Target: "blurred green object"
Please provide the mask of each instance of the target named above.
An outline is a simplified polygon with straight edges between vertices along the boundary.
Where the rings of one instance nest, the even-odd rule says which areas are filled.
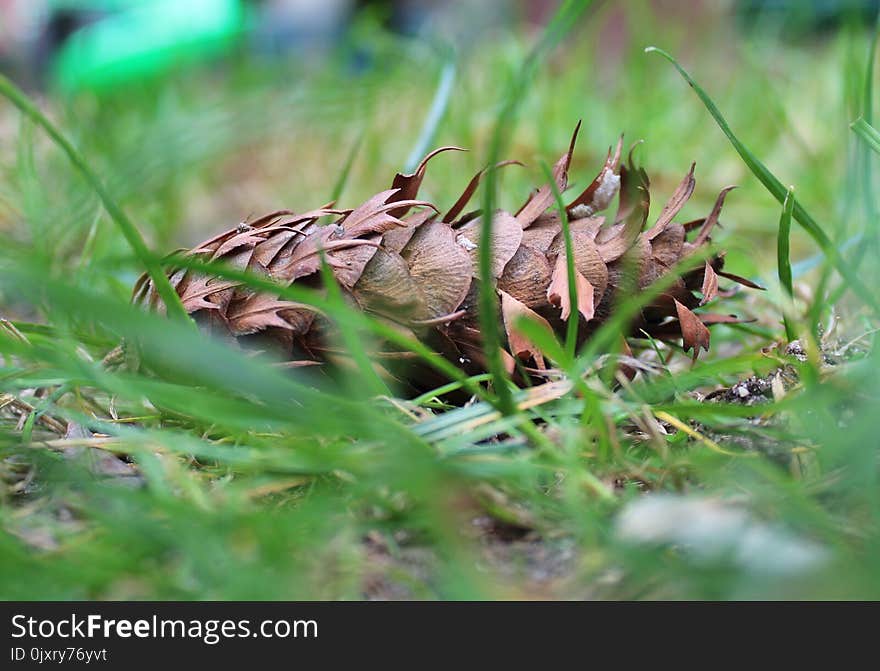
[[[242,0],[107,0],[76,2],[62,0],[53,3],[53,7],[99,13],[100,18],[76,30],[61,46],[52,62],[52,81],[62,92],[70,93],[81,90],[107,90],[132,81],[157,75],[177,65],[203,60],[227,51],[244,31],[245,11]]]
[[[846,21],[857,21],[869,23],[875,19],[880,8],[879,0],[738,0],[735,6],[738,17],[747,27],[768,23],[780,25],[793,35],[804,34],[837,26]]]

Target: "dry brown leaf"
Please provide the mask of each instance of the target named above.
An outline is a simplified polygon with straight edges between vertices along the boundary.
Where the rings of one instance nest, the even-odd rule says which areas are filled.
[[[651,241],[652,256],[665,267],[669,268],[681,259],[683,246],[685,241],[686,233],[684,227],[679,224],[668,224],[663,231],[654,237]]]
[[[582,231],[572,230],[571,235],[572,250],[576,269],[594,287],[596,301],[600,300],[608,284],[608,267],[604,262],[590,234]],[[558,255],[565,255],[565,242],[563,233],[559,233],[551,244],[548,250],[548,257],[553,258]]]
[[[649,186],[647,175],[642,168],[634,169],[631,165],[629,169],[621,168],[621,201],[615,225],[600,230],[596,238],[596,242],[603,261],[609,263],[623,256],[639,237],[647,220],[650,205]]]
[[[683,343],[684,352],[693,349],[693,357],[696,358],[701,348],[707,351],[709,350],[710,336],[708,329],[693,312],[676,300],[675,299],[674,303],[679,322]]]
[[[331,266],[335,278],[344,288],[350,290],[359,280],[363,272],[364,268],[377,252],[381,238],[379,234],[366,239],[374,245],[360,245],[338,249],[328,253],[328,262]]]
[[[393,229],[386,232],[383,237],[383,247],[389,251],[399,253],[406,245],[412,237],[418,227],[436,217],[436,212],[429,209],[425,209],[410,215],[404,219],[406,226]]]
[[[531,226],[523,231],[522,243],[542,252],[547,252],[551,244],[561,230],[561,225],[558,211],[554,211],[547,212],[536,219]]]
[[[627,219],[634,210],[645,209],[643,202],[650,187],[650,180],[643,168],[635,166],[633,159],[633,152],[638,145],[634,145],[630,152],[627,166],[620,166],[620,186],[617,213],[613,221],[616,225]]]
[[[346,237],[355,238],[365,234],[380,233],[407,225],[392,212],[404,211],[412,207],[425,207],[436,209],[430,202],[411,199],[404,200],[394,198],[399,193],[399,189],[391,189],[376,195],[351,212],[342,222]],[[401,211],[401,205],[405,207]]]

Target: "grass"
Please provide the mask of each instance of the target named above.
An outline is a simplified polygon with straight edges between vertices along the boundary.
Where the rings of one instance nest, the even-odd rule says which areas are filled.
[[[790,239],[791,221],[794,203],[793,190],[790,188],[785,198],[779,224],[779,230],[777,238],[777,268],[780,285],[790,299],[794,296],[790,255]],[[787,315],[783,313],[783,319],[787,340],[792,341],[796,339],[797,334]]]
[[[880,592],[880,496],[874,418],[878,399],[875,296],[876,227],[871,126],[873,31],[856,25],[801,42],[779,40],[768,26],[741,33],[711,13],[701,19],[696,40],[681,19],[652,16],[648,3],[632,2],[619,9],[568,2],[537,39],[511,26],[456,54],[360,25],[320,69],[241,58],[219,70],[189,70],[100,99],[51,97],[25,115],[0,106],[0,318],[0,419],[0,597],[29,599],[576,598],[878,598]],[[761,282],[767,292],[743,291],[711,308],[754,319],[749,325],[713,327],[712,350],[693,365],[677,344],[630,339],[641,373],[632,380],[613,376],[622,329],[651,293],[632,296],[579,352],[526,322],[521,327],[569,379],[520,390],[508,384],[499,361],[485,376],[468,377],[423,346],[347,306],[340,295],[291,286],[282,295],[317,306],[336,322],[357,365],[333,382],[302,369],[292,373],[203,337],[188,325],[128,305],[134,278],[174,248],[190,245],[250,215],[283,207],[309,210],[333,198],[350,207],[383,188],[430,142],[473,149],[439,156],[429,166],[422,195],[442,205],[454,202],[470,173],[510,157],[530,163],[484,175],[481,205],[514,209],[565,149],[577,120],[584,119],[570,173],[576,189],[595,174],[610,143],[623,131],[652,178],[653,216],[695,159],[697,191],[678,219],[684,222],[708,211],[719,189],[735,182],[715,238],[730,271]],[[376,338],[410,349],[453,381],[410,400],[375,376],[366,354]],[[687,90],[673,67],[643,50],[659,44],[685,67],[722,125]],[[49,121],[68,138],[76,166],[32,124]],[[630,38],[618,46],[604,41],[605,24],[623,11]],[[227,268],[212,271],[262,290],[272,282]],[[367,53],[371,65],[353,73],[352,53]],[[785,343],[797,334],[797,356],[785,353]],[[474,398],[463,406],[454,395],[462,388]],[[748,405],[762,383],[761,404]]]

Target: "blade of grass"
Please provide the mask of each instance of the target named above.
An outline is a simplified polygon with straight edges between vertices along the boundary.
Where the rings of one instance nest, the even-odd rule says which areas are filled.
[[[414,405],[423,405],[434,399],[462,388],[462,382],[455,381],[441,386],[420,395],[410,401]],[[471,378],[474,382],[487,381],[492,378],[487,374],[476,375]]]
[[[868,129],[873,129],[873,96],[876,53],[880,26],[880,14],[878,14],[868,51],[861,101],[861,117],[849,126],[866,141],[856,147],[854,168],[858,173],[865,220],[865,230],[855,237],[863,237],[866,243],[859,245],[851,258],[851,266],[856,273],[870,250],[876,246],[877,240],[873,224],[877,218],[877,209],[872,185],[873,181],[873,157],[870,151],[878,152],[880,146],[877,142],[876,133],[873,142],[863,134]],[[846,288],[840,286],[828,296],[827,303],[831,305],[835,304]],[[812,323],[817,323],[821,311],[817,304],[811,307]],[[823,291],[828,282],[824,272],[819,284]],[[868,128],[857,130],[853,126],[860,121]],[[850,189],[855,179],[847,179],[847,185]],[[846,251],[841,245],[840,252]]]
[[[880,13],[878,13],[868,52],[861,102],[861,117],[850,126],[864,141],[857,146],[855,156],[855,168],[858,172],[865,220],[863,232],[856,235],[865,241],[857,247],[851,258],[851,267],[857,272],[865,258],[869,257],[871,251],[876,249],[878,242],[874,224],[877,218],[877,208],[873,186],[873,171],[874,157],[871,150],[876,154],[880,149],[880,143],[877,131],[873,127],[873,112],[874,80],[876,53],[880,28]],[[844,287],[839,287],[829,295],[827,302],[833,306],[844,291]],[[817,324],[821,312],[817,304],[811,310],[812,323]],[[824,275],[819,283],[824,291],[827,280]]]
[[[483,215],[478,254],[479,285],[479,320],[488,370],[492,374],[493,384],[501,411],[505,414],[515,413],[516,409],[507,381],[507,377],[501,355],[501,341],[498,325],[498,308],[492,273],[492,220],[496,201],[497,167],[504,144],[512,131],[518,106],[527,93],[527,87],[544,55],[561,40],[582,13],[592,4],[592,0],[566,0],[559,8],[513,78],[509,86],[495,125],[489,147],[487,164],[488,168],[484,175],[482,207]]]
[[[418,138],[405,164],[405,172],[410,173],[415,169],[423,156],[427,153],[448,106],[456,76],[456,66],[454,61],[450,59],[443,67],[434,97]]]
[[[858,271],[862,263],[872,249],[876,249],[877,241],[874,224],[877,218],[877,211],[872,184],[873,153],[880,153],[880,134],[873,126],[873,84],[878,36],[878,29],[874,28],[865,73],[860,117],[849,126],[863,141],[857,146],[855,167],[861,186],[865,220],[865,227],[863,231],[848,239],[840,248],[841,253],[856,242],[860,242],[851,258],[850,264],[854,272]],[[818,301],[810,308],[811,324],[816,325],[820,320],[822,309],[822,303]],[[846,288],[839,287],[830,293],[825,303],[834,305]],[[822,290],[815,295],[822,296],[828,283],[827,277],[823,273],[818,286]],[[880,27],[880,15],[878,15],[878,27]]]
[[[333,188],[330,199],[334,204],[338,203],[350,176],[351,169],[363,143],[364,134],[360,133],[351,147],[349,151],[342,169]]]
[[[863,92],[862,107],[862,119],[870,127],[873,123],[873,111],[874,81],[876,54],[878,42],[878,35],[880,35],[880,13],[878,13],[869,48]],[[872,157],[863,150],[862,155],[863,168],[862,173],[862,184],[865,212],[868,227],[876,220],[876,203],[872,186],[873,181],[872,170],[873,166]]]
[[[851,129],[876,153],[880,153],[880,133],[862,117],[860,117],[850,125]]]
[[[779,280],[789,300],[793,298],[792,271],[790,261],[790,230],[794,199],[793,192],[793,187],[789,187],[784,203],[782,213],[780,217],[777,241],[777,267]],[[783,310],[783,319],[787,338],[790,343],[797,336],[788,315]]]
[[[150,252],[138,230],[108,192],[100,179],[85,159],[56,127],[20,89],[0,73],[0,93],[29,118],[44,129],[47,134],[62,150],[74,166],[98,195],[111,218],[121,231],[134,252],[145,268],[164,303],[168,314],[190,323],[188,315],[179,297],[163,271],[162,266]]]
[[[713,101],[674,57],[662,49],[652,46],[645,49],[646,53],[656,52],[665,58],[674,66],[695,92],[723,132],[751,171],[780,204],[784,203],[787,190],[780,181],[735,135]],[[793,217],[814,240],[834,267],[849,284],[851,289],[880,316],[880,304],[869,288],[857,277],[832,241],[813,218],[795,199],[793,205]]]

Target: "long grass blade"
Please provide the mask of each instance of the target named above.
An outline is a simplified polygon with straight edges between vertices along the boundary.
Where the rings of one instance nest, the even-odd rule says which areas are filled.
[[[507,384],[507,377],[501,356],[501,341],[498,325],[498,309],[492,274],[492,216],[496,201],[497,167],[504,144],[512,131],[518,106],[526,94],[527,87],[544,55],[562,39],[583,12],[592,4],[592,0],[567,0],[560,7],[512,80],[496,122],[490,144],[487,163],[489,167],[484,175],[482,209],[484,213],[479,245],[478,265],[480,282],[479,303],[479,318],[488,370],[492,374],[495,391],[503,414],[510,414],[516,411],[512,396]]]
[[[713,118],[751,171],[780,204],[784,203],[788,191],[779,180],[736,136],[719,110],[712,100],[675,58],[665,51],[656,47],[649,47],[644,51],[658,53],[670,62],[693,89]],[[852,289],[875,313],[880,314],[880,304],[872,291],[857,277],[832,241],[813,218],[795,199],[793,205],[793,217],[815,241],[830,262],[848,283]]]
[[[788,298],[793,299],[792,272],[790,258],[790,230],[794,199],[793,192],[793,187],[790,187],[785,199],[779,223],[777,242],[777,267],[779,280]],[[790,343],[796,337],[794,329],[788,316],[784,311],[783,317],[787,337]]]
[[[352,145],[347,155],[342,169],[335,183],[332,191],[330,200],[334,203],[338,203],[349,179],[352,167],[363,143],[364,135],[362,132]]]
[[[880,131],[878,131],[862,117],[860,117],[850,125],[851,129],[875,152],[880,153]]]
[[[405,164],[405,172],[412,172],[417,166],[422,157],[428,152],[450,101],[456,77],[456,66],[454,61],[450,60],[443,67],[434,98],[418,138]]]

